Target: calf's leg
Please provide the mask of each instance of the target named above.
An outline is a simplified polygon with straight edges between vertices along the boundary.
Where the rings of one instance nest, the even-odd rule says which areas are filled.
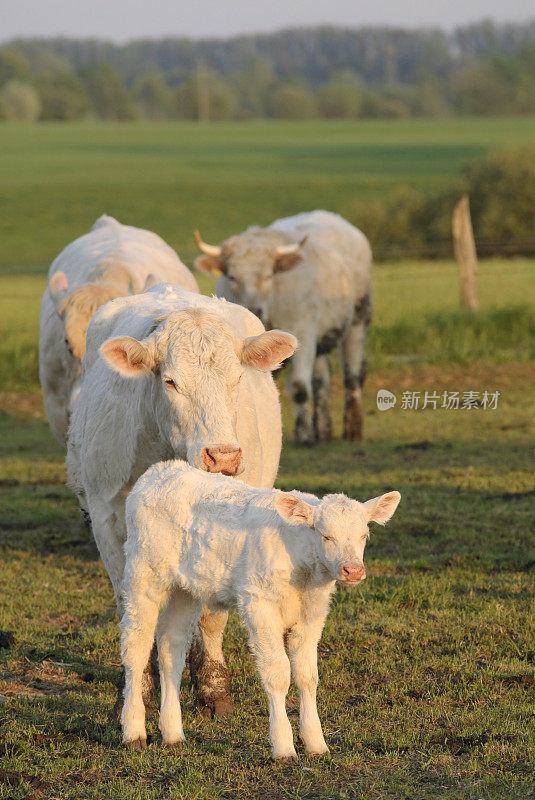
[[[197,702],[203,716],[207,717],[231,715],[235,709],[230,692],[230,673],[225,661],[222,647],[224,630],[228,619],[228,611],[211,612],[205,607],[202,612],[198,627],[193,640],[189,655],[189,666]]]
[[[342,361],[345,391],[344,438],[350,440],[361,440],[363,431],[362,396],[362,389],[366,375],[366,369],[365,346],[367,331],[371,318],[372,311],[371,298],[369,294],[363,297],[356,305],[352,321],[342,341]]]
[[[142,692],[143,686],[143,675],[151,650],[161,602],[165,597],[165,592],[154,586],[149,585],[147,580],[134,580],[126,589],[125,609],[121,619],[121,647],[122,659],[125,672],[125,684],[124,701],[121,717],[124,743],[139,749],[146,748],[145,709]]]
[[[294,626],[288,635],[287,642],[293,676],[300,694],[300,735],[307,753],[319,755],[329,752],[323,733],[317,710],[316,696],[318,680],[317,657],[317,647],[323,627],[323,619],[311,624]]]
[[[180,701],[180,690],[181,678],[184,667],[187,648],[201,613],[201,603],[179,589],[174,589],[166,606],[160,614],[157,627],[158,654],[160,667],[161,705],[159,724],[164,743],[169,746],[181,744],[185,739],[182,724]]]
[[[268,697],[270,729],[269,737],[274,759],[296,757],[291,726],[286,712],[285,701],[290,682],[290,663],[285,650],[282,625],[276,625],[276,613],[264,608],[261,612],[253,614],[247,613],[244,619],[249,630],[250,645],[254,655],[264,688]]]
[[[92,524],[93,536],[111,582],[116,601],[119,618],[121,619],[123,612],[122,584],[125,564],[124,549],[124,542],[126,538],[126,532],[124,520],[124,503],[119,500],[113,505],[100,502],[90,504],[89,508]],[[154,649],[152,658],[147,660],[144,669],[142,682],[143,690],[143,699],[147,716],[153,715],[155,709],[155,676],[158,672],[154,668],[156,664],[156,654]],[[120,719],[122,706],[122,698],[124,686],[124,673],[120,678],[117,697],[112,714],[115,719]]]

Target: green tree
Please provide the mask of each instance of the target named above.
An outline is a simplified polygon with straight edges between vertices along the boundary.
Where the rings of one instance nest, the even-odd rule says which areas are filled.
[[[270,90],[275,82],[275,77],[270,64],[265,58],[257,55],[247,59],[242,68],[231,75],[232,83],[239,97],[241,107],[247,116],[259,118],[267,116]]]
[[[137,103],[141,114],[144,118],[152,119],[156,120],[169,118],[173,113],[174,100],[173,93],[168,86],[160,73],[156,72],[149,72],[141,77],[137,82],[132,92],[134,99]]]
[[[114,120],[126,120],[136,118],[135,108],[126,90],[116,69],[109,63],[103,62],[93,66],[87,67],[80,71],[80,76],[85,85],[93,108],[96,115],[103,119]]]
[[[270,97],[269,106],[271,115],[276,118],[289,119],[309,119],[317,116],[317,108],[314,98],[311,93],[300,81],[293,80],[278,83],[273,90]]]
[[[24,53],[16,47],[5,47],[0,50],[0,86],[4,85],[8,82],[14,80],[23,80],[28,78],[29,74],[29,63],[28,59]]]
[[[362,101],[362,91],[357,76],[350,72],[334,74],[330,79],[319,87],[316,97],[319,115],[328,118],[353,118],[358,117]]]
[[[90,101],[84,84],[76,75],[67,73],[54,75],[46,74],[37,77],[36,85],[42,104],[42,110],[41,119],[46,120],[73,120],[82,118],[87,115],[90,109]]]
[[[0,91],[0,118],[7,121],[34,122],[38,120],[41,110],[41,105],[39,97],[35,89],[29,84],[13,80],[6,83]]]
[[[205,121],[218,121],[231,119],[235,117],[238,107],[238,102],[236,94],[228,82],[212,71],[201,69],[188,77],[184,83],[179,87],[176,93],[176,107],[179,118],[188,119],[199,119]]]

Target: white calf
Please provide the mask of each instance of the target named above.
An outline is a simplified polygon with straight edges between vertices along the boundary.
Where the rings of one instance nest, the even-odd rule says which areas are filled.
[[[365,577],[363,558],[370,520],[383,524],[393,515],[401,496],[394,491],[361,504],[341,494],[327,496],[321,501],[312,495],[256,489],[229,477],[207,474],[177,460],[153,465],[136,483],[126,503],[127,533],[124,587],[125,612],[122,618],[122,655],[126,675],[125,700],[122,714],[123,740],[139,749],[146,746],[145,710],[142,698],[142,675],[150,652],[156,626],[162,691],[160,722],[164,743],[171,745],[184,742],[179,696],[181,678],[187,647],[204,603],[213,611],[236,607],[249,632],[250,642],[269,702],[271,748],[275,758],[295,756],[292,731],[284,706],[292,672],[300,693],[300,735],[308,754],[328,752],[316,707],[317,649],[336,579],[354,585]]]

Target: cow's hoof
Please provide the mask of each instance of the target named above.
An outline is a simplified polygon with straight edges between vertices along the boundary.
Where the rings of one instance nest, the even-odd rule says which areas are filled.
[[[207,719],[211,719],[217,716],[218,717],[232,716],[234,712],[234,704],[232,698],[229,696],[224,698],[205,700],[201,698],[197,700],[198,707],[202,716]]]
[[[214,715],[223,717],[228,716],[232,716],[234,712],[234,703],[231,697],[225,697],[214,702]]]
[[[185,740],[181,739],[180,740],[167,742],[163,740],[163,747],[167,749],[174,750],[179,750],[183,748],[185,744]]]
[[[124,742],[125,746],[129,749],[136,751],[141,751],[147,748],[147,742],[145,738],[140,738]]]

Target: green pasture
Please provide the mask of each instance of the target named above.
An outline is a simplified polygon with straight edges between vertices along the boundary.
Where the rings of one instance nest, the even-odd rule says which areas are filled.
[[[512,260],[496,259],[481,262],[478,275],[478,289],[481,307],[477,316],[460,311],[458,295],[458,270],[454,262],[419,261],[379,264],[374,267],[373,285],[374,319],[369,335],[368,356],[370,368],[401,363],[467,363],[475,359],[488,358],[498,361],[531,359],[535,354],[535,326],[533,282],[534,260],[517,258]],[[38,322],[41,297],[46,285],[46,274],[7,274],[0,274],[0,295],[2,306],[0,317],[0,390],[31,390],[38,381]],[[213,291],[214,283],[202,275],[197,275],[202,291],[209,294]]]
[[[477,276],[480,311],[472,316],[459,309],[457,267],[452,261],[400,261],[374,265],[374,317],[369,338],[369,375],[365,390],[365,439],[359,443],[333,442],[308,451],[293,445],[291,404],[280,381],[285,440],[277,486],[319,493],[343,491],[362,500],[394,487],[403,493],[400,508],[387,528],[374,528],[366,553],[368,579],[357,589],[338,588],[320,647],[319,709],[331,755],[317,760],[299,753],[296,763],[274,763],[269,758],[267,705],[238,619],[233,615],[225,642],[237,707],[233,718],[207,721],[195,710],[188,672],[183,681],[183,709],[187,746],[175,752],[162,748],[155,719],[149,721],[150,748],[141,754],[122,749],[119,726],[111,718],[119,674],[118,629],[110,587],[102,564],[95,560],[73,496],[65,486],[64,454],[46,426],[37,379],[38,313],[49,261],[103,211],[162,234],[191,266],[195,253],[190,232],[198,225],[208,241],[286,213],[322,206],[349,215],[356,197],[378,198],[407,182],[431,192],[449,183],[464,165],[492,146],[535,139],[535,119],[502,119],[223,124],[206,127],[184,124],[0,126],[0,629],[14,633],[14,643],[0,650],[0,800],[201,800],[247,798],[268,800],[527,800],[535,797],[534,466],[535,325],[534,260],[482,260]],[[402,409],[403,392],[499,392],[497,409]],[[333,401],[336,435],[341,431],[342,390],[339,372],[334,372]],[[375,396],[384,387],[399,397],[394,410],[378,411]],[[288,698],[289,715],[297,737],[298,701],[293,687]],[[208,294],[214,286],[203,277],[200,288]]]
[[[482,156],[491,147],[535,141],[535,117],[512,118],[468,118],[396,120],[225,123],[204,126],[193,123],[131,124],[91,123],[0,126],[0,269],[41,270],[70,240],[87,231],[94,218],[105,212],[118,217],[123,222],[156,230],[190,263],[194,255],[192,230],[198,226],[207,240],[218,240],[252,224],[266,224],[278,217],[320,207],[336,211],[356,223],[358,202],[385,197],[403,183],[431,193],[448,186],[466,164]]]

